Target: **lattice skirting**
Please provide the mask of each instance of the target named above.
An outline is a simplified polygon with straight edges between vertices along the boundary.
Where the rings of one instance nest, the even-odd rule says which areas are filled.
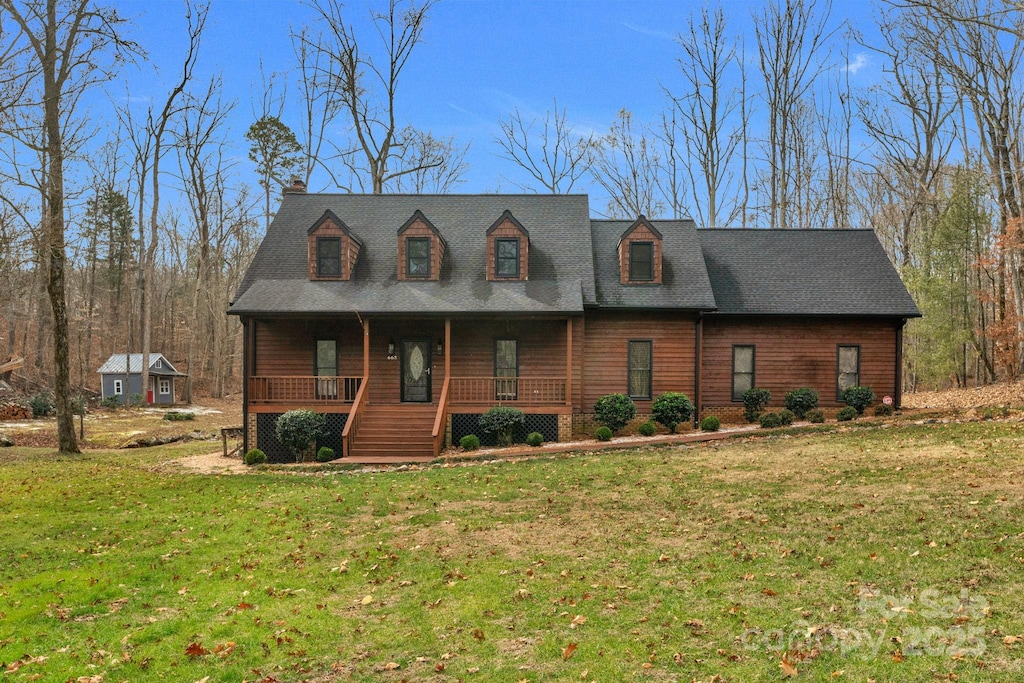
[[[258,413],[256,417],[256,425],[255,435],[251,430],[251,423],[249,438],[251,447],[259,448],[267,455],[269,462],[281,463],[294,462],[295,458],[294,454],[280,443],[276,437],[275,428],[277,418],[284,413]],[[342,457],[342,434],[348,417],[347,413],[327,413],[326,418],[328,436],[317,441],[316,450],[324,446],[332,448],[335,452],[336,457]]]
[[[540,432],[546,441],[553,442],[559,441],[559,414],[525,414],[523,427],[514,436],[514,441],[521,442],[525,440],[526,435],[532,432]],[[493,435],[485,434],[480,428],[478,422],[481,414],[464,414],[452,413],[451,418],[451,442],[457,446],[462,437],[471,434],[477,435],[482,446],[496,446]]]

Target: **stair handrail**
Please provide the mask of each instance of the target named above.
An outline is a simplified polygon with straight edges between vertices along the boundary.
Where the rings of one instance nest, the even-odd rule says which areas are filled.
[[[446,376],[443,384],[438,403],[438,407],[435,418],[432,433],[433,453],[435,457],[439,456],[442,448],[446,429],[446,421],[449,397],[450,381],[450,376]]]
[[[342,457],[350,457],[351,442],[355,437],[358,430],[360,418],[364,410],[367,403],[365,396],[368,388],[369,378],[364,378],[360,385],[350,410],[349,415],[342,433],[342,442],[343,452]]]

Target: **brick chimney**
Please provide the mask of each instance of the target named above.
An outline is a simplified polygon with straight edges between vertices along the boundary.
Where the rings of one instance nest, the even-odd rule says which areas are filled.
[[[302,179],[293,177],[291,181],[291,185],[284,188],[283,194],[305,194],[307,190],[305,182]]]

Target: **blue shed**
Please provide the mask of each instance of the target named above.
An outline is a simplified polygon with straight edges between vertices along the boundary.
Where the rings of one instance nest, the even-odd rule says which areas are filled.
[[[131,353],[129,354],[113,354],[100,368],[102,398],[117,397],[118,402],[124,404],[133,396],[142,397],[142,373],[143,353]],[[149,353],[149,387],[145,394],[145,403],[156,404],[173,404],[175,395],[175,378],[188,376],[178,371],[161,353]]]

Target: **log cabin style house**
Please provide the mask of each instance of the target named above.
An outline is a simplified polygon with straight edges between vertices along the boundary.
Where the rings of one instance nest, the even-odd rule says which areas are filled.
[[[583,195],[393,195],[307,194],[298,188],[286,195],[229,309],[243,323],[245,449],[258,447],[274,459],[290,459],[274,435],[275,418],[291,409],[309,408],[326,415],[329,434],[320,444],[361,460],[426,460],[469,433],[480,435],[476,419],[494,405],[514,406],[526,413],[526,431],[538,431],[549,441],[568,440],[574,431],[591,430],[594,401],[604,394],[623,393],[633,397],[639,413],[649,413],[653,399],[665,391],[684,391],[695,403],[698,414],[739,419],[745,388],[768,387],[777,406],[787,391],[806,386],[819,390],[822,408],[840,408],[842,387],[865,384],[900,403],[902,326],[919,312],[872,230],[698,230],[692,220],[592,220]]]

